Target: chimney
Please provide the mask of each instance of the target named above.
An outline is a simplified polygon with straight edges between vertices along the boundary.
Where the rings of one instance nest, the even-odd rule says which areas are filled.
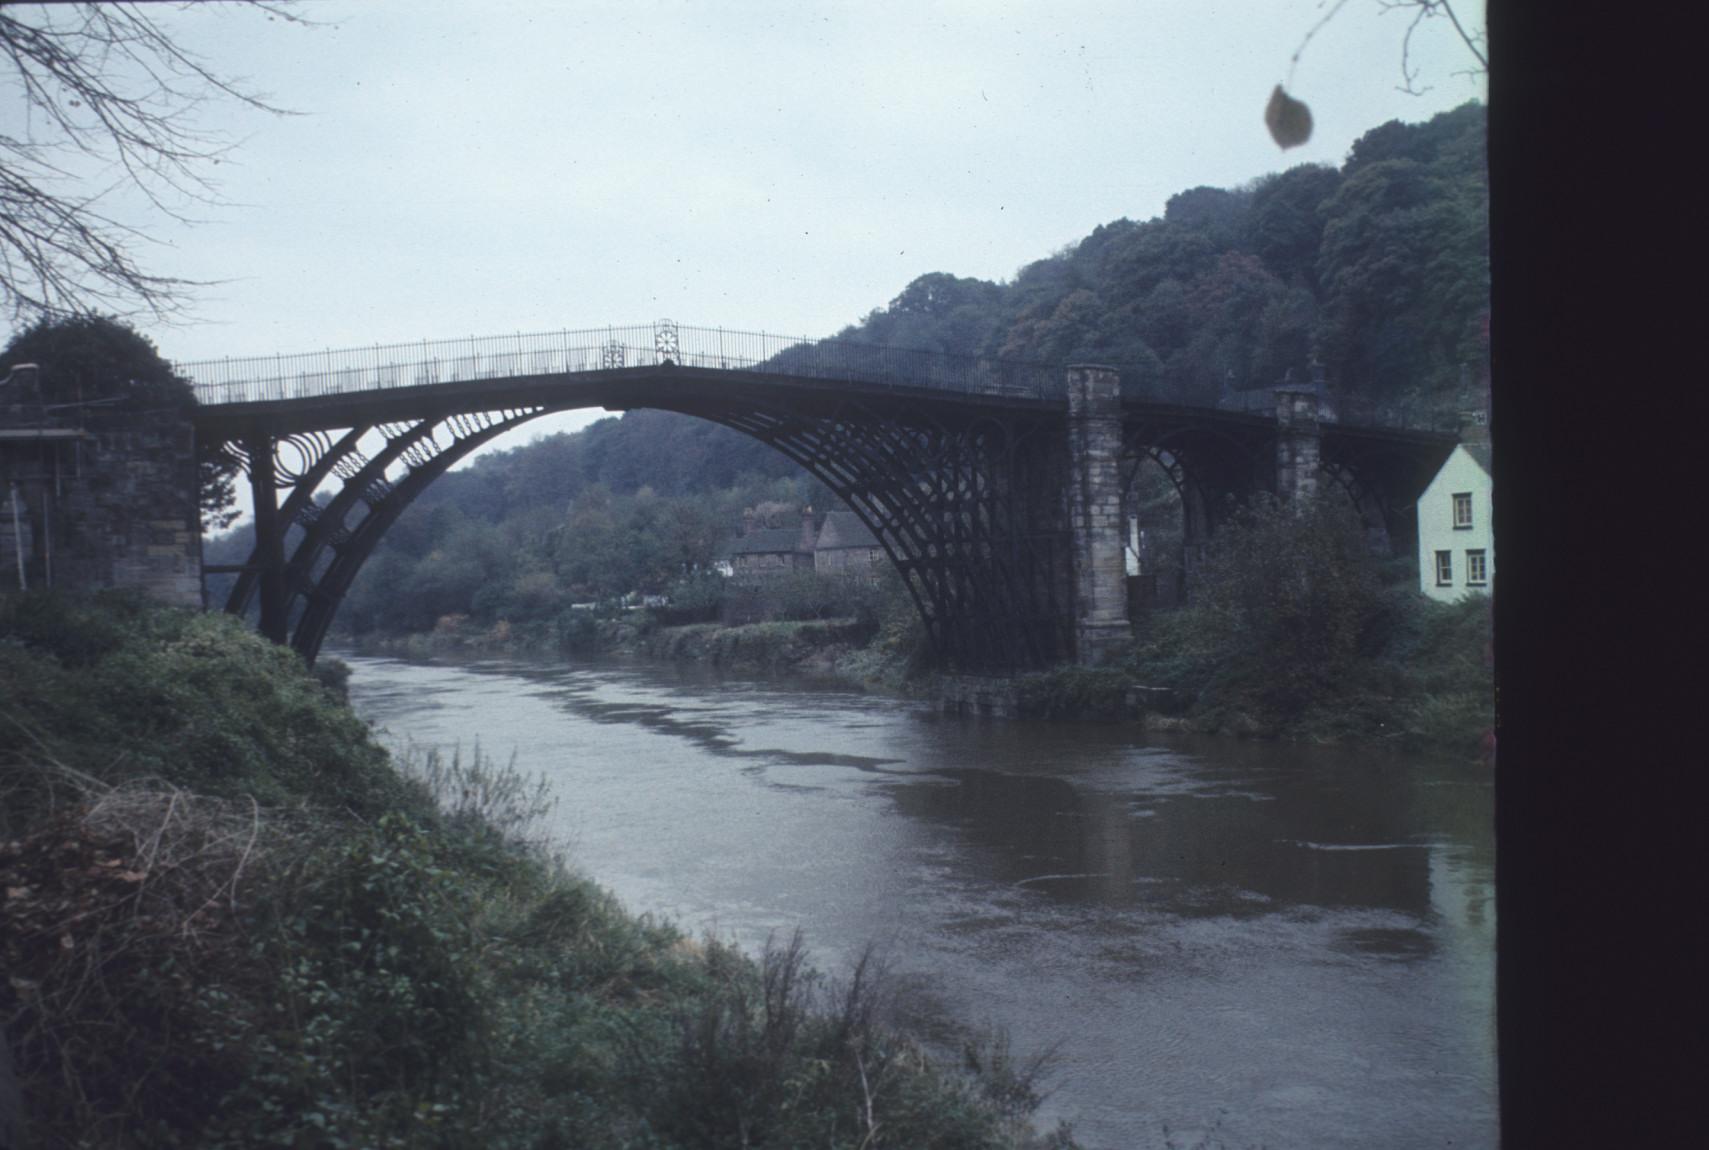
[[[748,507],[743,509],[742,518],[742,525],[741,534],[744,536],[751,534],[754,528],[755,514],[753,507]]]
[[[801,511],[802,519],[800,539],[797,550],[809,552],[814,550],[815,539],[813,510],[810,505],[804,504]]]

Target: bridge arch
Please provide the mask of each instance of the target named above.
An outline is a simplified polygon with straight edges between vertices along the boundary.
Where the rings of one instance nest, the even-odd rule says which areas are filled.
[[[1070,655],[1065,606],[1068,553],[1065,530],[1048,508],[1026,508],[1028,456],[1060,440],[1033,427],[1037,416],[973,413],[927,406],[904,412],[857,399],[805,404],[753,395],[715,400],[689,391],[678,397],[655,396],[645,405],[710,420],[766,443],[824,483],[866,524],[903,578],[935,648],[949,663],[966,668],[1046,665]],[[564,403],[455,414],[277,436],[255,431],[210,446],[239,460],[248,472],[257,507],[257,542],[226,599],[225,610],[242,614],[260,602],[262,631],[313,661],[349,587],[386,532],[431,482],[492,438],[545,414],[594,405],[579,398]],[[330,482],[338,485],[322,503],[313,494]]]

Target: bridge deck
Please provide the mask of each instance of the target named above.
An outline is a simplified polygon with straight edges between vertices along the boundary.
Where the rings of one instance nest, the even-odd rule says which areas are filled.
[[[235,433],[260,423],[287,430],[307,430],[480,410],[667,407],[684,398],[712,399],[742,388],[839,398],[881,396],[921,403],[1060,410],[1066,407],[1065,370],[1059,365],[828,340],[683,326],[664,319],[653,324],[440,341],[177,364],[176,370],[191,381],[201,406],[196,420],[206,433]],[[1243,392],[1201,405],[1168,394],[1142,395],[1124,387],[1124,405],[1164,418],[1215,417],[1235,424],[1272,419],[1276,400],[1269,388]],[[1366,431],[1418,442],[1452,438],[1453,428],[1437,418],[1337,401],[1327,404],[1323,420],[1346,431]]]

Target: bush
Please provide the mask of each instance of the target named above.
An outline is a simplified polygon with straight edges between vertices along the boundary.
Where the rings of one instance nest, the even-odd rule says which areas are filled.
[[[341,703],[349,703],[348,684],[352,671],[351,667],[341,659],[323,654],[316,661],[312,670],[315,679]]]
[[[1111,719],[1126,717],[1129,713],[1128,696],[1135,683],[1128,671],[1116,668],[1063,667],[1040,675],[1026,676],[1016,681],[1016,704],[1021,716],[1048,718]]]
[[[668,626],[675,626],[712,621],[718,618],[725,600],[726,578],[714,573],[700,573],[684,579],[671,586],[668,592],[669,607],[655,609],[660,622]]]
[[[555,621],[555,631],[559,647],[566,652],[579,653],[591,652],[599,647],[601,633],[599,623],[590,610],[565,609],[558,614]]]
[[[1234,729],[1275,733],[1343,689],[1354,666],[1361,642],[1380,613],[1381,593],[1375,561],[1357,515],[1340,500],[1324,498],[1287,505],[1263,495],[1236,512],[1216,536],[1199,576],[1191,608],[1153,617],[1149,634],[1137,651],[1137,669],[1144,680],[1191,693],[1202,716],[1223,716]]]

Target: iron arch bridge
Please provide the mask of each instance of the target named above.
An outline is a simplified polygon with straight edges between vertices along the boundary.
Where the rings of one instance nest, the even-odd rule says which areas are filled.
[[[258,603],[262,633],[313,660],[344,595],[381,537],[426,486],[478,447],[540,415],[580,408],[657,408],[709,419],[768,443],[822,481],[866,523],[903,577],[941,658],[963,670],[1009,670],[1096,659],[1086,622],[1100,594],[1108,605],[1111,524],[1119,534],[1121,492],[1139,461],[1157,459],[1182,494],[1189,543],[1202,543],[1228,501],[1262,489],[1287,493],[1292,441],[1310,435],[1310,462],[1352,495],[1375,524],[1394,532],[1455,441],[1453,432],[1379,411],[1323,411],[1305,428],[1280,421],[1269,390],[1208,406],[1116,389],[1114,369],[1080,368],[679,325],[667,320],[641,325],[176,364],[195,390],[198,449],[236,459],[249,479],[255,506],[256,547],[237,573],[225,609],[242,614]],[[1104,400],[1070,403],[1076,371],[1105,381]]]

